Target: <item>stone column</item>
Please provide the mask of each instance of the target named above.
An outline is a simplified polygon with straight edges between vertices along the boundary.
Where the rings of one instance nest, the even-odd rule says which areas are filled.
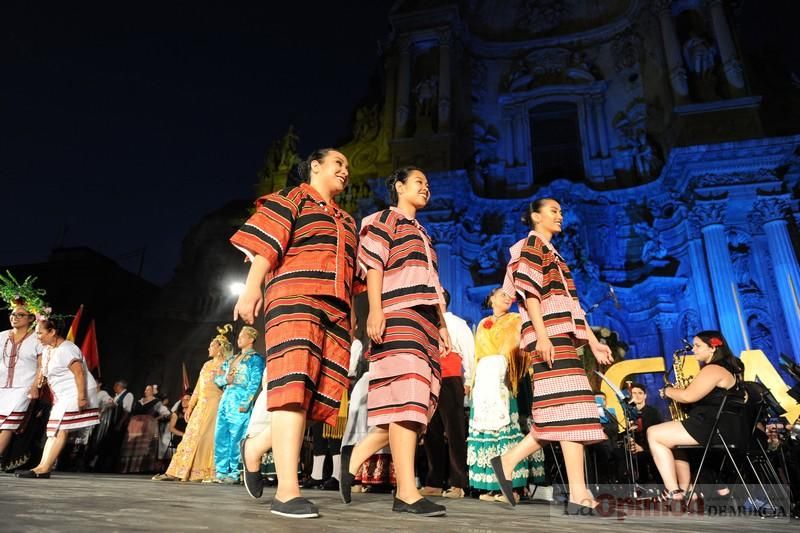
[[[410,112],[410,81],[411,71],[410,52],[411,40],[409,36],[404,34],[399,37],[397,41],[398,50],[400,58],[398,64],[397,89],[396,98],[397,104],[396,113],[395,130],[394,134],[395,138],[401,138],[406,136],[408,120]]]
[[[597,138],[597,133],[598,129],[595,120],[593,100],[587,97],[582,99],[583,111],[585,118],[584,122],[586,125],[588,149],[591,159],[597,158],[601,156]]]
[[[507,110],[504,114],[502,121],[502,128],[503,128],[501,140],[500,139],[503,159],[509,167],[513,166],[515,162],[514,157],[514,148],[513,139],[515,138],[513,124],[513,117],[509,116],[510,110]]]
[[[655,317],[655,321],[660,337],[662,354],[667,356],[680,347],[678,340],[674,337],[674,327],[677,320],[677,315],[673,313],[661,313]]]
[[[713,295],[703,248],[700,220],[695,215],[690,215],[686,223],[688,238],[688,248],[692,274],[691,280],[696,297],[702,328],[717,330],[719,326],[713,300]]]
[[[450,128],[451,92],[451,77],[452,69],[451,65],[452,51],[452,32],[448,29],[438,33],[439,43],[439,79],[438,102],[438,132],[443,133],[448,132]]]
[[[600,156],[604,159],[609,156],[609,146],[604,109],[604,99],[602,95],[592,95],[592,101],[595,117],[595,125],[597,129],[598,137],[598,142],[600,149]]]
[[[735,355],[739,355],[749,343],[749,336],[746,344],[742,334],[747,335],[746,327],[743,333],[737,309],[741,309],[741,299],[738,294],[738,289],[728,246],[728,242],[724,225],[725,202],[698,202],[693,213],[701,225],[718,318],[722,332],[730,345]]]
[[[664,49],[671,83],[677,98],[682,99],[688,97],[688,79],[686,70],[683,63],[680,44],[678,40],[671,12],[671,0],[656,0],[654,4],[654,9],[658,15],[662,36]]]
[[[451,298],[451,308],[455,314],[459,314],[462,298],[461,292],[465,289],[456,285],[456,272],[457,262],[453,260],[453,243],[456,233],[456,225],[452,222],[439,222],[437,223],[427,223],[425,227],[432,239],[437,256],[439,278],[442,286],[450,292]]]
[[[513,136],[514,158],[514,165],[518,164],[528,159],[525,154],[524,141],[525,137],[524,132],[524,125],[525,123],[522,109],[518,106],[513,109]]]
[[[767,240],[768,248],[782,307],[795,361],[800,362],[800,269],[788,230],[786,216],[790,211],[788,202],[781,198],[763,198],[756,201],[754,211],[762,221]]]
[[[727,80],[734,87],[738,89],[743,89],[744,85],[743,70],[736,51],[730,31],[722,0],[711,0],[709,4],[714,32],[719,50],[724,72]]]

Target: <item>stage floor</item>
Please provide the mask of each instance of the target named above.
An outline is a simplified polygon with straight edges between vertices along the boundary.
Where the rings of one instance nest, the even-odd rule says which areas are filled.
[[[48,480],[20,479],[8,474],[0,474],[0,528],[3,532],[66,531],[225,531],[229,533],[272,530],[285,531],[312,531],[373,532],[377,530],[400,531],[455,531],[462,533],[525,531],[569,532],[592,529],[593,533],[617,532],[622,528],[628,533],[654,531],[724,533],[768,530],[773,533],[798,531],[798,521],[785,518],[734,517],[684,515],[668,516],[640,512],[621,521],[611,518],[582,518],[559,516],[561,507],[544,503],[521,504],[514,510],[503,504],[468,499],[458,500],[435,499],[448,505],[448,515],[443,518],[417,518],[391,512],[391,496],[387,494],[354,494],[352,505],[342,505],[337,492],[306,491],[305,495],[319,505],[322,517],[312,520],[292,520],[270,514],[269,505],[274,489],[267,488],[261,500],[252,500],[241,486],[150,481],[148,477],[136,476],[59,473]]]

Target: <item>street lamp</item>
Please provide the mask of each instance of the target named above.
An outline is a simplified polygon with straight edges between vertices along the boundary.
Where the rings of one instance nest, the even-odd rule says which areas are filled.
[[[229,286],[229,291],[232,296],[240,296],[244,292],[245,288],[245,284],[241,282],[232,282]]]

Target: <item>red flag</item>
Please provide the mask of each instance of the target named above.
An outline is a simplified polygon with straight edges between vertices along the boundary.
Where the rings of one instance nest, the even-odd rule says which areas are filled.
[[[183,392],[184,396],[188,392],[190,385],[188,374],[186,367],[185,362],[182,362],[182,374],[183,388]]]
[[[75,342],[78,332],[79,324],[84,306],[81,304],[71,324],[67,334],[66,339],[72,342]]]
[[[97,369],[98,377],[100,376],[99,361],[99,353],[94,319],[92,319],[90,323],[81,347],[81,351],[83,355],[89,370],[90,371]]]

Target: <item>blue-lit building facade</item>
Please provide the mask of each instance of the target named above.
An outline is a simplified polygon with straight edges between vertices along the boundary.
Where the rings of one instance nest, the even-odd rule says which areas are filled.
[[[768,47],[747,41],[749,11],[759,8],[746,2],[609,0],[604,2],[516,1],[419,2],[397,2],[390,16],[392,33],[382,45],[384,71],[382,96],[357,111],[352,141],[341,148],[351,160],[353,184],[343,202],[360,216],[381,206],[382,179],[391,168],[412,163],[427,170],[434,198],[419,216],[435,240],[443,285],[452,293],[452,310],[475,324],[486,312],[481,305],[490,289],[501,283],[509,247],[528,232],[521,219],[526,203],[536,196],[556,197],[565,212],[564,231],[554,242],[573,268],[583,304],[593,325],[612,329],[628,347],[626,358],[670,354],[700,329],[721,329],[736,353],[749,347],[762,349],[775,364],[782,353],[800,361],[800,271],[798,267],[800,167],[800,93],[790,70],[763,75]]]

